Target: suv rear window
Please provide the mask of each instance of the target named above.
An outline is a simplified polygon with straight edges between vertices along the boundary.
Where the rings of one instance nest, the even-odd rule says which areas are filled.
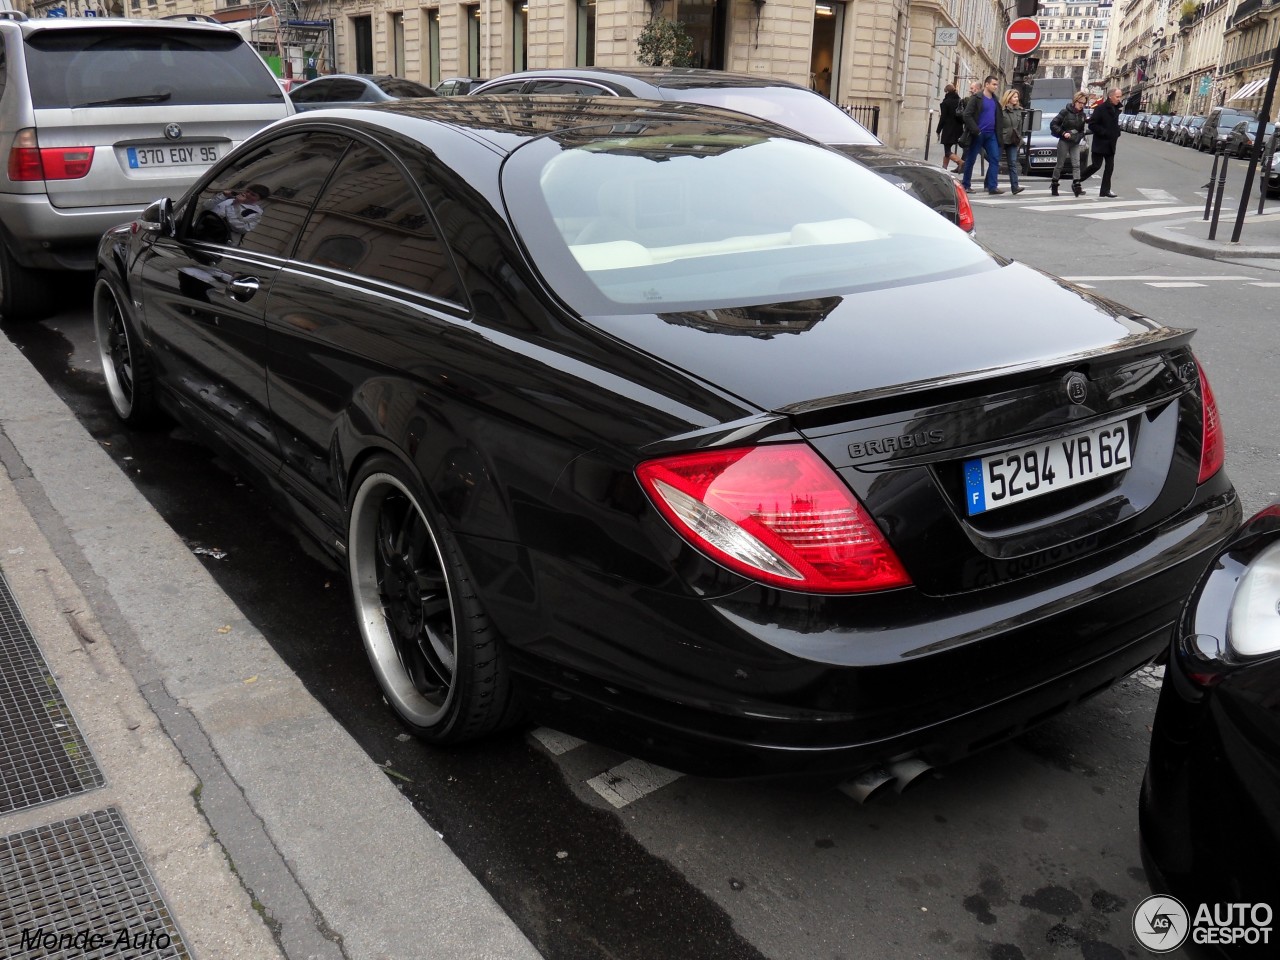
[[[31,33],[26,40],[26,59],[33,106],[38,109],[101,106],[231,104],[282,100],[284,95],[266,67],[242,38],[231,32],[168,31],[161,28],[140,30],[88,28],[76,30],[48,30]]]

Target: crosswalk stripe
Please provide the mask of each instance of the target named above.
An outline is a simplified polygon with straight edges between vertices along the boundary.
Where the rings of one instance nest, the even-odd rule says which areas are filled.
[[[1165,216],[1202,210],[1200,206],[1182,206],[1152,209],[1134,210],[1117,210],[1106,212],[1079,214],[1083,217],[1102,220],[1113,220],[1149,216]]]
[[[1206,286],[1204,283],[1181,281],[1175,282],[1149,282],[1145,285],[1158,288],[1193,288],[1198,287],[1202,288]]]
[[[1144,188],[1138,187],[1138,192],[1152,201],[1163,203],[1177,203],[1177,198],[1165,190],[1154,188]]]
[[[575,748],[584,744],[583,740],[550,728],[539,727],[530,732],[532,736],[539,741],[548,752],[556,756],[560,756]]]
[[[613,806],[619,809],[680,778],[683,774],[633,758],[587,781],[588,785]]]
[[[1254,287],[1273,288],[1280,287],[1280,283],[1274,282],[1264,282],[1254,281],[1246,285],[1256,286]]]

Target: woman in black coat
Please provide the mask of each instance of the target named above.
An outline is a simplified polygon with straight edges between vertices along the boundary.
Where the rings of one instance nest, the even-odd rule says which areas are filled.
[[[957,170],[961,168],[962,156],[956,149],[964,129],[963,122],[959,114],[961,101],[954,84],[946,84],[944,97],[940,104],[940,115],[936,129],[944,151],[943,170],[948,170],[948,163],[954,163]]]

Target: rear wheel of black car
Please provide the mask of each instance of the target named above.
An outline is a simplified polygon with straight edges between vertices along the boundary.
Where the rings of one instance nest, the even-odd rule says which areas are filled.
[[[0,318],[11,322],[42,320],[50,312],[48,306],[50,290],[45,271],[33,270],[18,263],[6,245],[0,242]]]
[[[94,325],[104,377],[113,409],[122,421],[133,426],[145,426],[154,423],[157,418],[157,408],[154,397],[154,385],[151,367],[139,335],[121,306],[117,295],[109,280],[100,279],[94,288]]]
[[[469,740],[508,726],[517,718],[503,648],[471,585],[453,538],[443,523],[430,521],[418,486],[396,460],[379,454],[366,463],[354,478],[348,516],[348,564],[358,624],[367,653],[384,696],[402,721],[419,737],[441,745]]]

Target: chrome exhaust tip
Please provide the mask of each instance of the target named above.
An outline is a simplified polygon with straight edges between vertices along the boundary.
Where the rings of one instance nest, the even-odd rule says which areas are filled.
[[[865,804],[875,795],[879,793],[894,782],[894,777],[888,772],[881,768],[871,768],[852,780],[844,782],[838,785],[838,789],[861,804]]]
[[[919,780],[922,776],[933,769],[931,765],[917,758],[912,757],[896,761],[889,765],[888,772],[894,780],[894,788],[899,795]]]

